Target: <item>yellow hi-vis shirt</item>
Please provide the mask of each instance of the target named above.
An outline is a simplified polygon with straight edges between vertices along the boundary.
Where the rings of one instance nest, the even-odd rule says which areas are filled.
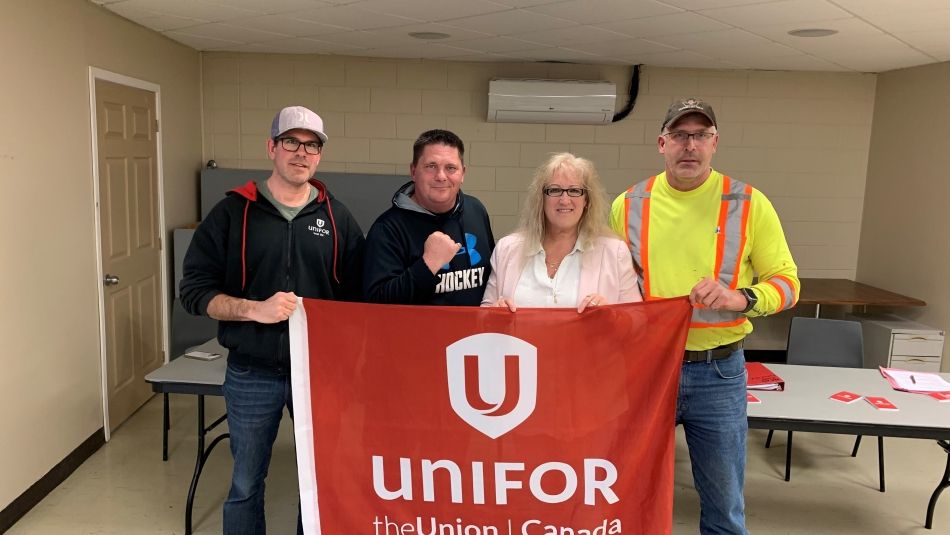
[[[665,172],[657,176],[650,193],[647,229],[647,256],[644,260],[644,278],[649,284],[644,293],[644,299],[686,296],[701,279],[714,276],[722,199],[724,175],[714,170],[699,188],[684,192],[672,188],[667,181]],[[739,265],[734,288],[751,288],[758,299],[756,306],[744,316],[759,316],[771,314],[790,308],[797,302],[800,289],[796,266],[789,250],[778,216],[769,200],[758,190],[751,188],[751,203],[745,230],[746,240],[740,252]],[[713,326],[692,322],[685,347],[689,350],[704,350],[738,341],[752,331],[752,326],[746,317],[741,317],[734,325]],[[629,243],[626,192],[614,199],[611,212],[611,227]],[[756,285],[752,284],[755,274],[759,277]]]

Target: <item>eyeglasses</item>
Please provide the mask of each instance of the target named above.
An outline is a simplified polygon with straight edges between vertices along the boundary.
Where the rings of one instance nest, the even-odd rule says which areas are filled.
[[[581,197],[585,195],[587,191],[585,188],[576,187],[566,188],[555,186],[543,188],[543,192],[546,196],[553,197],[561,197],[566,192],[569,197]]]
[[[322,143],[316,141],[304,142],[292,137],[286,137],[277,139],[283,149],[290,152],[296,152],[302,144],[307,154],[316,155],[322,153]]]
[[[691,138],[699,145],[707,143],[716,135],[714,132],[699,132],[691,133],[683,131],[673,131],[665,134],[670,140],[678,144],[686,144]]]

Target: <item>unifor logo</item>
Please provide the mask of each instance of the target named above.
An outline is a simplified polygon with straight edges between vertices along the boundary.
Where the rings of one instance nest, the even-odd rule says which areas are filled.
[[[483,333],[463,338],[450,345],[446,349],[448,391],[452,408],[463,421],[490,438],[494,439],[512,430],[531,415],[536,405],[537,383],[537,351],[536,347],[516,337],[495,333]]]
[[[315,220],[317,227],[322,228],[325,226],[325,221],[322,219],[319,218]]]

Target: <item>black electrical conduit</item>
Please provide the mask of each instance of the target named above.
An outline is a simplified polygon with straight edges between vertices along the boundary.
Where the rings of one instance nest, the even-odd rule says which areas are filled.
[[[628,98],[628,103],[621,110],[614,114],[612,122],[617,122],[627,117],[633,109],[637,98],[639,89],[640,65],[634,65],[632,77],[630,84]]]

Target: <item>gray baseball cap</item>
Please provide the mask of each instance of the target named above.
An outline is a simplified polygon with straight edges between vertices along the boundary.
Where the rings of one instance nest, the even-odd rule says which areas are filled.
[[[669,126],[688,114],[697,113],[703,115],[711,122],[712,126],[717,127],[717,123],[715,115],[711,106],[706,102],[700,99],[694,98],[688,98],[675,101],[669,108],[661,127],[661,132]]]
[[[324,127],[321,117],[311,110],[305,107],[299,106],[292,106],[281,109],[274,118],[271,127],[271,139],[275,139],[288,131],[295,129],[301,129],[313,132],[323,143],[327,143],[328,137],[323,131]]]

